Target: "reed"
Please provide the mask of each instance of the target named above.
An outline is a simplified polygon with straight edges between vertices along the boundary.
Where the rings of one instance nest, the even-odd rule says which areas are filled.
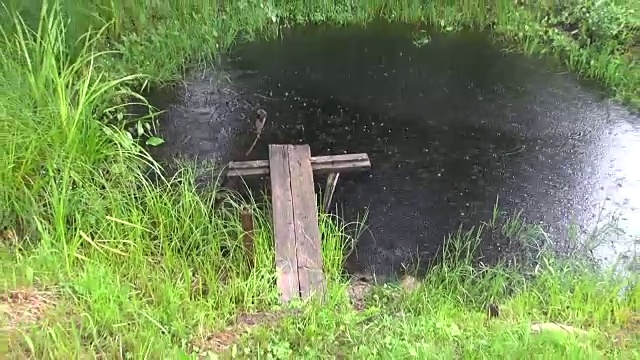
[[[0,54],[0,222],[2,227],[0,251],[0,304],[11,316],[7,294],[19,288],[45,289],[50,299],[46,314],[31,327],[0,325],[0,350],[10,358],[191,358],[204,350],[191,344],[220,330],[239,311],[278,311],[272,268],[274,255],[267,208],[219,188],[198,186],[197,179],[204,171],[215,178],[215,170],[186,165],[173,176],[150,181],[146,174],[160,167],[118,123],[132,102],[151,108],[140,94],[142,88],[179,80],[188,67],[209,61],[238,42],[280,35],[281,26],[309,23],[362,24],[381,17],[394,21],[427,22],[449,32],[464,28],[491,29],[496,39],[518,51],[554,56],[584,76],[600,79],[617,97],[639,106],[638,35],[638,8],[632,1],[578,1],[559,9],[554,2],[474,1],[363,0],[341,1],[255,1],[151,0],[29,1],[4,1]],[[321,215],[325,269],[331,282],[329,305],[305,304],[301,316],[265,325],[234,348],[237,355],[247,357],[334,356],[367,357],[526,357],[541,352],[555,356],[634,358],[640,343],[637,326],[639,290],[634,280],[552,255],[541,246],[543,232],[516,217],[502,223],[495,218],[480,228],[453,232],[441,257],[417,291],[409,294],[393,286],[375,287],[364,312],[353,311],[345,294],[346,281],[341,275],[344,255],[353,243],[352,231],[336,217]],[[534,263],[480,267],[471,256],[485,233],[493,232],[536,249]],[[528,330],[531,321],[561,321],[590,330],[589,339],[531,335]],[[254,213],[256,266],[251,272],[246,265],[239,212],[248,207]],[[489,302],[499,303],[504,316],[487,325],[483,307]],[[570,35],[563,26],[578,26],[579,32]]]

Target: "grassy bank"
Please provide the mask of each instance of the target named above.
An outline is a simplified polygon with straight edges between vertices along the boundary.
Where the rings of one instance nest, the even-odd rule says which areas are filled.
[[[631,0],[600,1],[596,0],[573,0],[560,2],[548,0],[533,1],[487,0],[469,1],[439,0],[426,2],[418,0],[389,1],[385,0],[319,1],[309,2],[236,0],[232,1],[169,0],[158,3],[144,0],[118,1],[94,0],[80,4],[63,0],[63,10],[73,21],[68,28],[68,37],[74,39],[83,34],[91,27],[98,28],[108,23],[103,45],[119,50],[120,54],[103,58],[109,72],[122,75],[142,72],[152,77],[155,83],[179,80],[185,67],[207,61],[239,41],[249,41],[265,37],[278,36],[280,27],[306,23],[363,24],[378,18],[408,22],[428,22],[446,31],[454,31],[463,27],[492,30],[497,39],[510,48],[532,54],[555,57],[569,68],[585,77],[594,78],[603,82],[612,95],[640,109],[640,64],[640,5]],[[31,24],[37,24],[40,0],[22,1],[8,1],[9,7],[22,11]]]
[[[0,253],[1,303],[8,316],[0,324],[0,351],[10,357],[55,358],[177,358],[199,348],[211,348],[238,335],[238,328],[224,330],[234,315],[243,312],[271,315],[279,313],[272,269],[273,250],[267,210],[216,189],[197,187],[196,176],[208,171],[188,166],[173,178],[151,183],[143,174],[153,162],[127,132],[102,120],[124,115],[124,99],[142,99],[134,93],[143,84],[157,85],[179,79],[186,67],[206,61],[239,41],[277,35],[280,25],[309,22],[364,23],[378,16],[410,21],[433,21],[450,32],[462,26],[494,26],[496,36],[525,51],[554,54],[575,70],[603,81],[618,97],[632,103],[638,99],[638,64],[633,62],[638,19],[628,2],[580,2],[582,10],[518,7],[509,2],[490,8],[478,1],[421,6],[418,1],[382,2],[283,2],[233,1],[218,5],[197,1],[132,1],[120,3],[97,1],[63,3],[60,9],[50,5],[41,13],[37,2],[7,2],[0,55],[0,218],[2,228]],[[302,305],[301,313],[264,326],[237,344],[236,351],[252,358],[259,354],[282,358],[292,355],[336,355],[362,357],[427,357],[528,355],[544,351],[556,356],[601,356],[638,357],[638,287],[625,280],[576,262],[568,263],[540,250],[534,268],[479,268],[462,252],[481,239],[477,233],[457,234],[450,240],[450,251],[419,288],[409,292],[389,287],[374,289],[363,311],[352,310],[341,273],[342,255],[350,241],[338,220],[324,215],[321,226],[324,237],[323,254],[331,288],[328,306]],[[238,215],[244,205],[253,209],[257,221],[255,270],[249,272]],[[584,336],[530,334],[531,322],[564,322],[590,331]],[[530,228],[499,227],[491,222],[489,228],[518,243],[532,241]],[[503,309],[500,316],[487,322],[484,308],[491,301]],[[25,23],[11,11],[20,10]]]

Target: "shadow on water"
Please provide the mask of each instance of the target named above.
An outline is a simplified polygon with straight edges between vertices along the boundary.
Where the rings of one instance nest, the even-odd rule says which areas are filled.
[[[585,230],[593,226],[603,204],[608,211],[621,208],[627,230],[640,235],[637,225],[640,194],[640,174],[632,162],[632,152],[640,153],[640,118],[602,99],[601,95],[544,62],[501,51],[483,33],[435,34],[422,46],[415,45],[415,26],[378,24],[365,27],[295,29],[279,40],[241,45],[223,64],[226,74],[212,71],[192,76],[173,101],[155,97],[156,105],[169,110],[161,128],[167,144],[155,156],[166,159],[181,154],[224,162],[240,158],[252,141],[250,118],[255,108],[264,108],[270,116],[251,158],[268,158],[268,143],[308,143],[314,155],[367,152],[373,165],[370,173],[342,174],[334,197],[346,221],[357,220],[367,211],[367,231],[362,234],[357,247],[357,263],[382,276],[394,273],[416,257],[427,260],[434,256],[446,235],[462,223],[473,224],[489,218],[498,195],[501,208],[510,211],[522,210],[526,220],[547,223],[552,234],[562,237],[569,223],[581,224]],[[606,247],[600,256],[614,257],[614,247]],[[631,249],[632,242],[616,244],[618,251]]]

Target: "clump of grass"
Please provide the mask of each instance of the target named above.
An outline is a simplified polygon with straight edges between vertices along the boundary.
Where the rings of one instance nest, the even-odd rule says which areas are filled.
[[[3,182],[0,192],[5,214],[21,214],[25,218],[38,216],[50,219],[61,215],[50,211],[64,211],[72,199],[65,198],[69,189],[78,183],[89,182],[98,173],[109,169],[113,178],[134,171],[144,158],[141,150],[117,137],[118,133],[104,134],[110,129],[94,119],[95,112],[106,111],[103,104],[120,95],[137,96],[119,86],[140,76],[134,75],[116,79],[106,78],[106,74],[95,67],[96,58],[108,54],[94,49],[95,40],[101,33],[85,35],[75,44],[68,44],[64,36],[65,28],[56,8],[50,9],[44,6],[42,10],[42,20],[35,31],[27,27],[20,17],[15,18],[16,31],[12,33],[1,32],[1,38],[4,45],[1,53],[3,85],[1,89],[3,114],[1,122],[3,139],[0,143],[3,153],[0,176]],[[73,58],[68,49],[76,45],[80,54]],[[64,226],[59,231],[64,232]]]
[[[176,79],[187,65],[207,60],[236,41],[277,34],[281,25],[305,22],[363,23],[380,16],[393,20],[434,22],[450,32],[465,26],[495,26],[495,30],[530,50],[549,48],[593,76],[605,76],[618,92],[634,97],[635,71],[622,57],[629,40],[597,48],[566,36],[535,17],[537,8],[516,9],[502,2],[493,8],[482,2],[362,2],[177,2],[152,3],[135,0],[123,6],[100,0],[88,2],[44,2],[34,21],[25,21],[14,12],[25,4],[9,1],[3,18],[12,20],[0,33],[0,70],[0,225],[16,229],[25,246],[1,246],[0,268],[3,290],[22,285],[55,287],[57,306],[39,326],[0,336],[3,345],[8,336],[8,357],[63,358],[71,357],[156,358],[185,356],[191,338],[205,335],[223,325],[238,311],[271,310],[277,302],[268,211],[216,188],[199,187],[193,167],[187,166],[173,176],[150,182],[144,170],[160,171],[158,164],[121,128],[101,121],[105,115],[121,113],[122,99],[145,100],[129,88],[145,83],[149,74],[155,84]],[[528,275],[500,264],[490,268],[479,268],[469,257],[484,228],[452,235],[441,263],[435,265],[420,289],[408,295],[390,287],[376,290],[363,313],[349,308],[340,273],[346,245],[350,242],[338,219],[322,214],[323,256],[331,286],[328,307],[307,305],[301,315],[247,339],[246,355],[269,354],[276,357],[334,355],[412,357],[526,354],[544,351],[561,356],[633,356],[639,342],[636,328],[626,328],[638,311],[638,286],[630,281],[544,255]],[[590,329],[596,336],[593,342],[537,337],[528,334],[528,322],[541,320],[565,321]],[[238,212],[248,206],[253,210],[257,226],[255,241],[256,266],[250,271],[240,240],[242,233]],[[486,324],[483,308],[488,301],[499,303],[505,315],[498,321]],[[523,227],[513,222],[498,232],[520,240]],[[604,15],[612,25],[625,21],[625,16]],[[601,16],[592,11],[579,20]],[[72,30],[67,22],[71,15],[76,25]],[[615,60],[613,66],[603,60],[608,56]],[[592,20],[588,26],[604,25]]]
[[[564,3],[542,4],[529,10],[505,12],[503,21],[498,22],[495,28],[496,34],[516,49],[520,49],[529,54],[551,55],[584,78],[597,79],[618,99],[637,109],[640,104],[640,69],[637,56],[634,52],[640,37],[640,12],[634,2],[628,1],[609,2],[588,0],[581,0]]]
[[[443,254],[445,260],[433,267],[415,291],[406,292],[392,283],[375,288],[366,300],[367,307],[360,313],[346,308],[316,308],[295,319],[284,319],[276,328],[260,329],[247,336],[231,351],[245,358],[268,356],[276,358],[329,356],[356,358],[397,358],[508,357],[529,357],[536,352],[551,357],[603,357],[628,358],[636,356],[640,335],[637,325],[640,290],[637,283],[614,272],[594,272],[589,264],[575,259],[560,260],[553,254],[544,251],[539,253],[540,262],[536,266],[498,264],[491,267],[478,267],[472,254],[483,238],[483,232],[493,230],[488,226],[455,233],[447,240]],[[586,330],[588,335],[570,335],[566,333],[533,333],[531,325],[554,322]],[[489,305],[499,309],[498,317],[489,316],[487,310]],[[522,230],[534,227],[524,224]]]
[[[96,60],[107,55],[94,47],[101,32],[85,35],[72,55],[66,42],[64,20],[57,6],[44,6],[39,27],[34,32],[17,16],[14,33],[3,32],[2,63],[2,140],[0,146],[3,150],[0,193],[4,214],[3,225],[18,228],[21,239],[30,237],[35,241],[14,247],[9,258],[25,265],[26,282],[38,286],[41,282],[54,283],[65,300],[61,309],[51,320],[25,334],[22,342],[12,348],[15,355],[23,351],[33,357],[65,357],[71,354],[99,354],[119,357],[126,353],[163,356],[177,349],[198,331],[207,331],[224,322],[238,310],[270,306],[278,299],[273,284],[273,250],[266,214],[253,204],[256,218],[256,267],[250,272],[238,238],[242,235],[238,213],[241,206],[240,199],[230,194],[222,196],[224,204],[217,204],[220,194],[217,189],[199,189],[190,166],[167,180],[161,176],[153,184],[143,172],[150,167],[158,172],[158,165],[120,128],[100,122],[101,115],[112,108],[103,106],[123,96],[141,98],[138,94],[124,90],[123,83],[133,81],[138,75],[113,79],[95,66]],[[339,273],[337,255],[330,253],[340,245],[330,241],[325,243],[329,273]],[[332,230],[329,218],[323,227]]]
[[[181,349],[193,337],[204,336],[227,323],[239,311],[255,311],[272,308],[278,301],[273,268],[274,253],[267,214],[254,205],[238,203],[232,195],[225,196],[224,204],[213,205],[221,199],[214,189],[196,189],[193,173],[187,168],[162,184],[150,184],[141,179],[135,192],[101,190],[104,203],[93,207],[91,212],[75,212],[72,216],[77,223],[93,225],[70,234],[62,245],[54,228],[43,224],[40,229],[42,240],[35,253],[31,250],[24,253],[35,257],[29,263],[39,264],[38,273],[49,272],[59,275],[63,283],[59,286],[66,299],[64,311],[73,311],[71,323],[61,321],[62,314],[53,314],[49,320],[57,324],[45,322],[26,335],[23,350],[35,357],[58,357],[89,352],[106,356],[120,356],[125,353],[162,357]],[[335,219],[323,216],[321,222],[325,271],[331,286],[338,283],[342,265],[343,239],[335,229],[340,225]],[[241,207],[253,206],[256,228],[254,235],[255,259],[253,271],[248,266],[247,255],[239,240],[243,234],[238,213]]]

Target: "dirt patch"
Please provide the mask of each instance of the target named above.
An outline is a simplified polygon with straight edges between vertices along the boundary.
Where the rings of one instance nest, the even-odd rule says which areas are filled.
[[[231,346],[239,341],[241,337],[257,326],[274,326],[283,318],[287,316],[297,315],[299,313],[293,309],[288,311],[247,313],[237,315],[233,322],[223,330],[213,333],[192,342],[192,347],[194,351],[199,353],[202,359],[212,353],[219,354],[229,349]]]
[[[300,311],[292,309],[273,312],[244,313],[236,316],[232,323],[222,330],[207,335],[201,338],[192,341],[192,350],[198,353],[201,358],[206,358],[210,353],[219,354],[225,352],[234,344],[238,343],[242,336],[259,326],[274,326],[285,317],[298,315]],[[369,279],[363,278],[356,278],[351,282],[347,288],[348,294],[352,304],[356,310],[360,311],[365,308],[365,299],[373,285]]]
[[[367,279],[361,278],[351,281],[347,288],[348,294],[352,304],[357,311],[362,311],[365,307],[365,300],[373,285],[371,281]]]
[[[0,229],[0,243],[7,245],[13,245],[17,244],[18,240],[17,236],[16,231],[10,228],[2,228],[4,229]]]
[[[630,314],[621,326],[613,332],[613,341],[618,347],[623,348],[635,347],[640,339],[640,313],[633,313],[635,314]]]
[[[348,285],[347,290],[350,300],[356,311],[360,311],[364,310],[366,306],[366,299],[369,294],[376,283],[373,276],[360,276],[354,278]],[[409,275],[404,275],[398,284],[403,293],[409,293],[413,292],[420,287],[421,283],[417,278]]]
[[[12,330],[19,327],[31,325],[37,323],[44,317],[45,313],[55,305],[54,296],[52,292],[39,291],[32,289],[20,289],[13,290],[0,294],[0,312],[3,319],[3,330]]]
[[[205,358],[210,354],[219,354],[225,352],[233,345],[238,343],[242,336],[259,326],[273,327],[285,317],[300,315],[300,311],[296,309],[281,310],[283,311],[269,312],[245,313],[236,316],[232,323],[222,330],[207,335],[201,338],[192,341],[192,350],[200,355],[201,358]],[[370,276],[355,276],[347,287],[347,292],[352,305],[356,311],[361,311],[365,309],[366,297],[374,286],[374,282]],[[401,286],[407,292],[413,291],[419,282],[414,277],[404,277]]]

